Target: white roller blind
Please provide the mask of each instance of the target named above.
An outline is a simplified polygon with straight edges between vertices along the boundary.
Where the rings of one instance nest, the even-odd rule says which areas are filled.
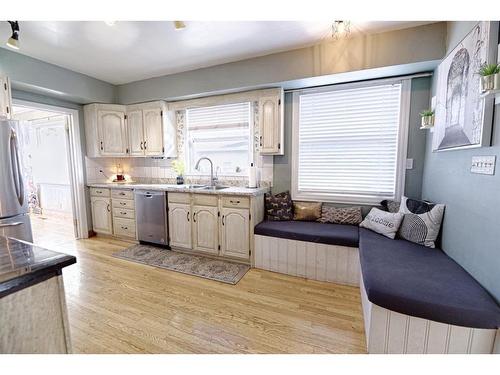
[[[401,83],[310,93],[301,93],[299,97],[297,188],[298,193],[307,193],[337,197],[347,196],[374,199],[393,198],[395,194],[398,163],[398,134],[400,125]]]
[[[222,175],[243,175],[247,173],[251,158],[251,144],[250,131],[251,107],[249,102],[238,103],[188,109],[186,117],[186,152],[189,174],[206,174],[210,172],[209,163],[201,163],[199,172],[193,168],[200,157],[209,157]]]

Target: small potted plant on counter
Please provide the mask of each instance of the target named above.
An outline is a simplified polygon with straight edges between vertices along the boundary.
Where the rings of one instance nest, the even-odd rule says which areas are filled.
[[[481,91],[483,92],[498,89],[500,89],[500,64],[488,64],[484,63],[481,67],[478,73],[481,77]]]
[[[179,186],[180,185],[184,184],[184,173],[185,169],[184,162],[180,160],[176,160],[172,161],[172,167],[174,171],[175,171],[177,175],[176,182]]]
[[[421,129],[428,129],[433,127],[434,125],[434,111],[430,109],[428,109],[421,112],[420,111],[421,121]]]

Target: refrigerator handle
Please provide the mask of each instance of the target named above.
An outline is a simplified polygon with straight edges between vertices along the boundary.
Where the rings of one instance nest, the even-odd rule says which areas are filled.
[[[24,186],[22,178],[22,172],[19,157],[17,137],[14,129],[11,129],[11,159],[14,185],[15,185],[17,197],[20,205],[23,206],[24,202]],[[15,165],[13,164],[15,159]]]

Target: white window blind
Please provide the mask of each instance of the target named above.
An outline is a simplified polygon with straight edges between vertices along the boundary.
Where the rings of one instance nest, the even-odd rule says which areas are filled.
[[[200,163],[200,172],[193,169],[199,157],[208,157],[213,161],[214,165],[219,167],[219,173],[223,175],[245,175],[251,159],[250,150],[250,102],[187,109],[186,114],[186,152],[189,174],[207,174],[211,171],[209,163]]]
[[[398,166],[398,137],[400,126],[401,84],[399,83],[308,93],[299,93],[298,128],[294,136],[298,136],[298,160],[296,164],[296,197],[368,203],[387,198],[391,199],[395,197]]]

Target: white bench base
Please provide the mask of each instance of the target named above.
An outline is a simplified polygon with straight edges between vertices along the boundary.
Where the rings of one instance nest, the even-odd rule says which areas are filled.
[[[359,286],[360,274],[360,270],[359,253],[357,248],[316,243],[271,237],[267,236],[255,235],[255,244],[254,249],[255,253],[254,262],[254,267],[262,269],[305,278],[321,281],[325,281],[349,285]]]
[[[488,354],[498,352],[500,343],[495,347],[495,336],[500,336],[500,330],[490,329],[478,329],[446,324],[398,313],[381,307],[372,303],[368,300],[362,279],[360,285],[361,292],[368,353],[399,354],[446,354],[450,353],[461,354]]]

